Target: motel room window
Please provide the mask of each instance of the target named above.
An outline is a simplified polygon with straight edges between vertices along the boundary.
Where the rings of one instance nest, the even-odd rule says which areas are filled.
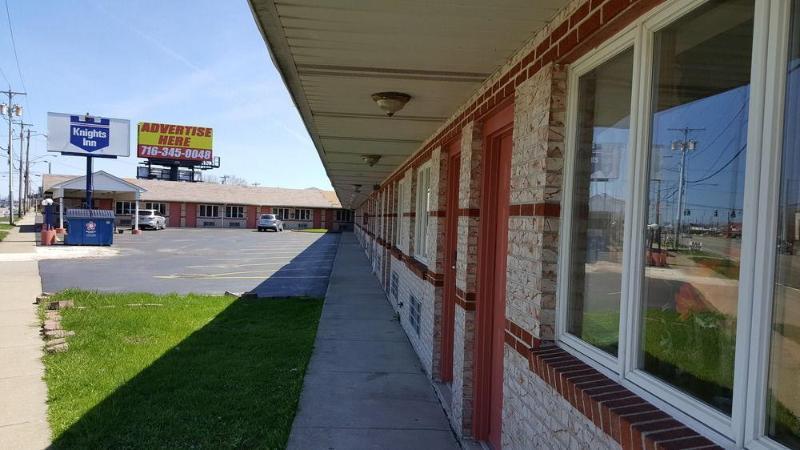
[[[766,403],[765,435],[791,448],[800,448],[800,125],[800,1],[794,0],[792,4],[786,62],[783,69],[785,78],[785,98],[783,108],[782,154],[780,160],[780,186],[775,228],[776,234],[776,254],[774,260],[773,292],[771,306],[771,319],[767,327],[769,339],[769,353],[767,368],[767,388],[763,396]]]
[[[397,209],[396,207],[397,215],[397,231],[395,245],[400,245],[402,239],[408,236],[407,225],[407,221],[404,215],[405,212],[404,205],[406,182],[404,181],[399,181],[397,185]]]
[[[619,343],[619,323],[626,197],[629,186],[628,169],[630,109],[633,69],[633,48],[627,48],[578,78],[577,121],[572,184],[570,262],[567,326],[567,332],[602,350],[615,356]]]
[[[162,216],[166,214],[166,204],[161,202],[145,202],[145,206],[144,209],[150,209],[154,210],[160,214]]]
[[[351,222],[352,220],[352,211],[350,210],[345,209],[341,210],[336,210],[336,221],[341,222]]]
[[[225,218],[234,219],[243,219],[245,214],[245,210],[244,206],[236,206],[227,205],[225,208]]]
[[[118,215],[130,215],[134,213],[136,206],[135,202],[127,201],[117,201],[115,205],[115,213]]]
[[[296,209],[295,212],[295,219],[299,220],[303,220],[305,221],[310,220],[311,216],[311,210],[309,209]]]
[[[273,212],[277,217],[280,220],[287,220],[290,218],[289,215],[289,209],[287,208],[273,208]]]
[[[415,239],[414,254],[417,259],[425,261],[427,253],[427,233],[429,220],[428,215],[431,194],[430,183],[431,166],[429,162],[418,168],[417,179],[415,222]]]
[[[800,448],[800,256],[800,141],[800,0],[691,0],[664,3],[570,66],[564,194],[560,249],[556,334],[563,347],[720,443],[724,448]]]
[[[210,218],[220,218],[219,211],[219,205],[205,205],[201,204],[198,209],[199,213],[199,217]]]

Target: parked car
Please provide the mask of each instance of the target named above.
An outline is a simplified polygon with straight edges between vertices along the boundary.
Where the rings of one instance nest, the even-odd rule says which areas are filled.
[[[257,229],[259,232],[268,230],[270,229],[276,231],[283,231],[283,223],[276,215],[272,214],[262,214],[259,219]]]
[[[165,229],[166,227],[166,221],[165,217],[161,216],[156,210],[150,209],[140,209],[139,212],[139,218],[138,220],[140,228],[147,228],[156,230]]]

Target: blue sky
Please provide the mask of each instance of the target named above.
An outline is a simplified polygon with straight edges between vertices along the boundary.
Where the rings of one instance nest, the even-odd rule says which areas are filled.
[[[24,84],[29,96],[19,102],[26,108],[24,119],[37,131],[46,132],[46,112],[85,113],[131,120],[131,157],[97,162],[95,166],[119,176],[134,177],[139,159],[135,157],[135,126],[139,120],[213,127],[214,131],[214,153],[222,159],[222,168],[209,172],[215,175],[235,175],[267,186],[332,188],[315,149],[274,66],[245,1],[177,0],[98,1],[8,0]],[[6,18],[4,0],[0,0],[0,66],[14,90],[23,90],[14,57]],[[53,160],[53,172],[79,174],[85,170],[83,158],[59,156]],[[44,136],[32,139],[32,154],[38,156],[47,153]],[[6,158],[0,158],[0,183],[6,184]],[[7,139],[6,123],[2,122],[0,128],[0,145],[5,147]],[[37,164],[33,170],[38,173],[47,171],[47,164]],[[4,90],[8,83],[0,75],[0,85]]]

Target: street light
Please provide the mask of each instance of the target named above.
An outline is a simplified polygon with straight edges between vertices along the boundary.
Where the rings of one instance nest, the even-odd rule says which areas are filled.
[[[13,212],[14,208],[13,199],[13,176],[12,129],[12,121],[14,116],[21,117],[23,109],[19,104],[13,104],[12,100],[15,95],[26,95],[22,93],[13,92],[9,90],[5,92],[8,96],[9,102],[0,104],[0,115],[7,115],[8,127],[8,146],[7,150],[8,154],[8,166],[9,174],[8,179],[9,211],[9,224],[14,225],[14,221]]]
[[[676,211],[676,226],[674,231],[675,237],[673,244],[673,250],[678,250],[682,223],[683,208],[683,204],[685,192],[686,176],[685,170],[686,160],[686,152],[695,150],[697,146],[697,140],[687,138],[690,132],[700,131],[704,131],[705,128],[687,128],[669,128],[669,131],[678,131],[683,133],[683,139],[673,141],[671,145],[672,151],[681,151],[681,158],[678,189],[678,203]]]

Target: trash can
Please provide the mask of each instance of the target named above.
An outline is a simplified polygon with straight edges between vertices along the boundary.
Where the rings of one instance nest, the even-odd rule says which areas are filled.
[[[112,244],[113,240],[115,217],[114,211],[108,210],[70,209],[65,213],[65,218],[69,224],[68,231],[65,237],[64,243],[68,245],[103,245],[107,246]]]

